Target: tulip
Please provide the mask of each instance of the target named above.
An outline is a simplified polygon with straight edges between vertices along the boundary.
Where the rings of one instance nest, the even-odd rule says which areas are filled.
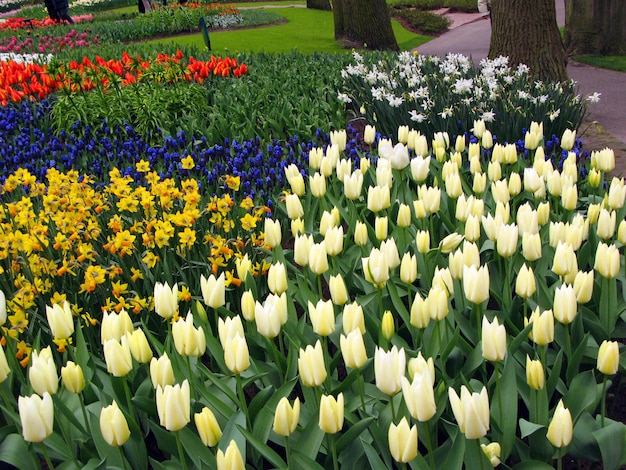
[[[561,140],[561,147],[562,149],[567,151],[571,150],[574,146],[576,135],[576,130],[573,130],[567,129],[563,132]]]
[[[586,303],[590,301],[593,293],[594,277],[594,271],[584,272],[582,271],[578,271],[574,279],[573,287],[576,297],[577,303],[582,304]]]
[[[61,368],[61,374],[62,382],[64,386],[69,392],[77,394],[82,392],[85,387],[85,380],[83,372],[81,366],[71,361],[68,361],[65,366]]]
[[[193,322],[193,316],[190,311],[184,321],[181,318],[172,325],[172,335],[174,339],[174,343],[177,351],[180,355],[185,356],[199,357],[203,355],[206,349],[206,340],[203,329],[202,327],[195,328]]]
[[[565,408],[562,400],[560,400],[556,408],[552,419],[548,427],[547,438],[554,447],[561,448],[566,446],[571,442],[573,435],[573,426],[572,417],[569,409]]]
[[[376,172],[376,177],[375,182],[377,187],[391,188],[393,184],[393,173],[391,163],[389,160],[387,160],[381,156],[377,161]],[[379,144],[379,155],[381,150],[382,150]]]
[[[418,195],[419,199],[423,202],[425,210],[429,214],[433,214],[438,212],[440,206],[441,198],[441,192],[440,188],[436,187],[428,187],[424,185],[418,186]]]
[[[118,447],[124,445],[130,437],[130,430],[126,419],[115,400],[108,406],[101,409],[99,422],[102,435],[105,441],[111,446]]]
[[[518,228],[516,224],[506,225],[508,224],[501,224],[497,233],[497,250],[501,257],[507,258],[513,255],[517,251],[518,233]]]
[[[319,300],[315,306],[309,300],[308,305],[308,310],[313,329],[315,333],[321,336],[329,336],[335,329],[335,323],[334,310],[332,301],[328,300],[327,301]]]
[[[485,130],[482,136],[481,141],[482,148],[489,149],[493,147],[493,138],[492,134],[489,130]]]
[[[387,256],[380,250],[375,248],[370,252],[370,256],[366,258],[362,258],[362,267],[366,280],[378,288],[384,287],[390,276],[390,269]]]
[[[225,274],[222,272],[217,279],[214,275],[210,275],[208,279],[201,275],[200,284],[204,303],[211,308],[217,309],[225,304]],[[245,281],[247,275],[247,271],[241,279]]]
[[[309,164],[310,168],[315,169],[319,169],[321,161],[321,160],[324,155],[323,149],[318,147],[314,147],[316,148],[312,148],[309,152]]]
[[[590,186],[594,188],[600,187],[599,186],[602,181],[602,173],[598,170],[594,168],[591,168],[588,175],[587,180]]]
[[[387,341],[391,340],[394,334],[395,330],[394,319],[390,310],[386,310],[383,314],[381,325],[381,331],[383,336]]]
[[[540,234],[538,233],[532,234],[527,232],[522,235],[522,254],[527,261],[534,261],[541,258],[542,252],[542,247]]]
[[[344,188],[344,192],[347,198],[351,200],[356,200],[360,198],[362,192],[363,180],[364,179],[363,174],[359,169],[350,174],[344,175],[343,180]]]
[[[338,432],[343,428],[344,416],[344,400],[343,393],[339,393],[336,400],[333,396],[327,395],[322,395],[320,402],[319,415],[319,426],[322,431],[328,434],[334,434]]]
[[[619,349],[617,341],[610,341],[604,340],[601,344],[598,350],[597,363],[597,369],[602,373],[606,375],[613,375],[617,373],[619,368]]]
[[[337,226],[328,228],[324,235],[324,239],[326,251],[327,255],[332,256],[337,256],[343,251],[344,234],[342,226]]]
[[[273,429],[275,433],[285,437],[287,437],[295,431],[298,424],[300,412],[300,402],[299,398],[296,398],[292,407],[286,397],[282,397],[276,408],[273,424]]]
[[[308,345],[304,350],[300,348],[298,360],[298,368],[301,380],[304,386],[316,387],[322,384],[326,379],[327,375],[322,348],[320,341],[318,340],[315,345],[315,347]]]
[[[445,237],[439,244],[439,248],[443,254],[448,254],[457,248],[463,240],[463,236],[459,233],[453,232]]]
[[[136,361],[143,364],[148,362],[153,358],[153,354],[144,332],[140,327],[131,333],[125,333],[131,354]]]
[[[420,351],[416,357],[409,360],[408,365],[408,370],[409,376],[412,380],[416,375],[421,374],[426,374],[430,381],[431,387],[434,386],[435,379],[435,375],[434,362],[432,357],[430,357],[426,360]]]
[[[516,281],[515,290],[516,294],[525,299],[529,298],[535,293],[536,289],[536,282],[533,270],[524,264],[520,270],[517,277]]]
[[[451,199],[457,199],[463,192],[461,180],[459,173],[452,173],[444,181],[446,193]]]
[[[356,301],[345,305],[343,310],[342,321],[343,331],[347,334],[356,329],[358,329],[361,334],[365,334],[364,318],[363,309]]]
[[[238,334],[243,337],[244,333],[243,325],[239,316],[232,317],[227,317],[226,319],[218,318],[218,335],[223,348],[228,339],[230,339],[234,337]]]
[[[623,207],[626,196],[626,186],[623,179],[621,179],[614,177],[611,181],[609,188],[608,201],[608,205],[611,209],[615,210],[619,210]]]
[[[0,326],[4,325],[6,323],[7,315],[6,301],[6,297],[3,291],[1,289],[0,292]]]
[[[361,172],[363,175],[367,174],[368,169],[369,169],[371,164],[369,159],[367,158],[362,157],[360,160],[360,163],[359,168]]]
[[[225,452],[220,449],[217,450],[216,458],[217,470],[245,470],[245,465],[240,451],[235,441],[231,440]]]
[[[378,240],[386,240],[388,233],[388,217],[376,217],[375,222],[375,235]]]
[[[161,426],[165,427],[168,431],[178,431],[186,426],[190,419],[190,392],[188,380],[184,380],[182,384],[171,385],[167,385],[163,388],[159,385],[156,390],[156,399],[157,409]]]
[[[282,262],[278,262],[269,266],[267,281],[269,290],[276,295],[280,295],[287,290],[287,275],[285,266]]]
[[[421,220],[426,218],[428,215],[424,202],[424,201],[420,200],[417,200],[413,201],[413,206],[416,218]]]
[[[491,182],[491,191],[495,202],[497,203],[508,204],[510,201],[510,195],[508,187],[506,180],[499,180]]]
[[[429,291],[427,298],[426,298],[424,307],[426,311],[430,313],[430,318],[436,321],[442,320],[449,314],[449,308],[448,301],[449,299],[447,290],[439,286],[433,286]]]
[[[222,436],[222,431],[213,412],[208,407],[204,407],[200,412],[194,414],[194,422],[198,431],[199,436],[205,446],[212,447],[218,443]]]
[[[236,270],[237,276],[240,280],[245,281],[247,277],[248,273],[252,273],[252,263],[247,254],[240,258],[236,258],[235,263]],[[202,274],[201,277],[202,279]]]
[[[417,279],[418,271],[417,264],[417,260],[416,256],[406,252],[401,260],[400,269],[400,278],[404,283],[408,284],[412,284]]]
[[[367,202],[367,206],[370,211],[376,213],[389,207],[390,205],[390,188],[387,186],[375,186],[368,188]]]
[[[105,342],[103,348],[105,361],[107,366],[107,371],[115,377],[125,377],[132,369],[132,357],[127,336],[123,336],[120,342],[112,339]]]
[[[488,163],[487,174],[489,181],[494,182],[494,181],[498,181],[502,178],[502,174],[501,165],[496,161],[492,161]]]
[[[249,351],[245,336],[236,333],[235,336],[227,338],[225,344],[223,345],[224,351],[224,359],[227,367],[233,374],[240,374],[249,368],[250,364]]]
[[[577,271],[577,260],[572,245],[566,242],[559,242],[556,248],[553,260],[552,272],[560,276],[566,276]]]
[[[357,221],[355,226],[354,237],[354,241],[356,245],[361,246],[366,245],[369,239],[368,237],[367,226],[362,221]]]
[[[577,314],[577,304],[576,295],[573,286],[566,284],[564,284],[556,288],[554,296],[553,309],[554,318],[564,324],[572,323]]]
[[[29,380],[34,391],[41,396],[45,393],[54,394],[58,389],[58,376],[55,363],[49,346],[38,351],[33,351],[31,357],[31,365],[29,371]]]
[[[168,385],[173,385],[174,381],[174,374],[172,365],[167,353],[164,352],[162,356],[157,359],[153,357],[150,363],[150,375],[153,386],[156,390],[160,386],[162,389]]]
[[[563,178],[557,169],[550,173],[547,177],[547,182],[546,180],[548,190],[551,195],[555,197],[559,197],[562,195],[563,183]]]
[[[388,160],[391,164],[391,168],[400,170],[408,166],[410,162],[409,158],[408,149],[403,142],[399,142],[394,146],[385,147],[384,144],[381,148],[380,143],[378,149],[379,157]]]
[[[255,302],[254,317],[256,324],[257,330],[262,336],[271,339],[277,336],[280,331],[281,327],[287,320],[287,303],[286,294],[284,293],[279,296],[272,294],[268,295],[263,304]]]
[[[620,269],[620,252],[614,244],[608,245],[601,242],[597,248],[595,259],[594,268],[603,277],[609,279],[615,278],[618,274]]]
[[[329,267],[328,263],[327,252],[324,241],[318,243],[314,243],[310,248],[309,257],[309,261],[308,265],[312,272],[318,275],[325,273]]]
[[[543,365],[540,360],[531,360],[527,354],[526,361],[526,376],[528,385],[534,390],[539,390],[543,389],[545,382],[545,374],[544,370]]]
[[[375,353],[374,362],[376,385],[382,392],[390,396],[394,395],[400,390],[402,385],[401,378],[404,376],[406,364],[405,351],[402,347],[399,351],[395,345],[387,352],[377,346]]]
[[[466,299],[475,304],[480,304],[489,298],[489,282],[490,284],[489,271],[487,265],[477,268],[474,266],[463,266],[463,286]]]
[[[605,209],[601,209],[598,219],[597,224],[597,236],[604,240],[612,238],[615,232],[616,224],[616,211],[609,211]]]
[[[35,394],[28,397],[19,396],[18,401],[18,407],[22,430],[23,439],[28,442],[43,442],[53,432],[54,412],[53,402],[49,393],[45,392],[42,397]]]
[[[431,419],[436,414],[436,405],[433,387],[433,380],[428,369],[424,369],[419,373],[414,374],[411,382],[404,376],[401,378],[402,384],[403,397],[411,416],[421,422],[425,422]]]
[[[419,230],[416,235],[416,245],[419,253],[423,254],[427,253],[430,249],[430,235],[428,231],[423,230]]]
[[[417,291],[411,306],[410,319],[410,324],[417,328],[422,329],[427,327],[431,319],[430,312],[427,310],[425,301]]]
[[[489,460],[491,464],[494,468],[501,464],[500,458],[501,452],[501,448],[500,444],[496,442],[493,442],[487,445],[485,444],[481,444],[481,448],[484,453]]]
[[[410,226],[412,221],[411,220],[411,209],[409,205],[403,203],[399,205],[397,217],[396,222],[399,227],[406,228]]]
[[[246,321],[254,321],[255,317],[255,300],[252,291],[246,290],[242,295],[240,301],[241,311],[242,315]]]
[[[461,388],[461,397],[459,397],[453,388],[449,387],[449,399],[453,413],[461,431],[467,439],[478,439],[486,435],[489,428],[489,400],[486,387],[483,387],[480,393],[475,392],[471,394],[464,384]]]
[[[285,201],[287,214],[290,220],[301,218],[304,214],[304,210],[300,199],[297,194],[287,194],[285,197]]]
[[[481,139],[486,130],[485,122],[481,119],[482,120],[474,120],[474,125],[472,129],[471,130],[475,136],[479,139]]]
[[[591,152],[591,158],[592,166],[603,172],[611,172],[615,167],[615,159],[614,150],[607,148],[601,150]]]
[[[62,306],[58,304],[55,304],[51,307],[46,305],[46,313],[47,319],[52,335],[56,339],[66,339],[73,335],[74,329],[74,323],[70,304],[66,301],[64,301]]]
[[[554,339],[554,317],[552,309],[540,312],[539,306],[531,314],[530,318],[525,321],[525,327],[530,323],[532,323],[532,329],[528,337],[537,344],[542,346],[551,343]]]
[[[411,177],[417,182],[421,182],[425,180],[429,173],[430,164],[431,156],[424,157],[423,155],[417,154],[418,156],[414,158],[410,161]]]
[[[299,235],[295,237],[294,244],[294,260],[298,265],[303,266],[307,266],[309,263],[309,258],[311,249],[314,243],[313,235]]]
[[[562,188],[561,203],[562,207],[567,210],[574,210],[576,207],[578,199],[577,184],[572,184]]]
[[[273,220],[269,218],[266,218],[264,224],[264,238],[265,242],[269,247],[274,248],[280,246],[282,239],[281,225],[279,220]]]
[[[362,334],[359,329],[355,329],[350,331],[347,336],[341,335],[340,338],[340,346],[345,365],[350,368],[354,369],[358,369],[364,365],[367,359],[367,355]]]
[[[178,310],[178,287],[176,283],[170,288],[167,282],[164,284],[157,282],[154,287],[154,298],[155,312],[164,319],[171,319]]]
[[[101,344],[104,344],[108,340],[113,339],[119,342],[124,335],[133,331],[133,327],[131,319],[126,310],[122,309],[119,314],[112,312],[104,311],[101,326]]]
[[[376,137],[376,129],[375,127],[368,124],[365,128],[364,133],[364,141],[369,145],[371,145],[374,141]]]
[[[506,330],[503,324],[500,325],[496,316],[492,322],[489,322],[486,317],[483,317],[482,324],[482,354],[485,359],[489,361],[495,362],[504,360],[507,352],[506,343]]]
[[[397,426],[392,422],[390,425],[388,433],[388,442],[391,455],[397,462],[404,463],[410,462],[417,456],[418,448],[418,434],[417,425],[409,426],[405,416],[403,417]]]
[[[346,286],[343,278],[339,273],[335,276],[330,276],[329,283],[329,289],[332,301],[335,305],[342,306],[347,302],[349,298]]]
[[[4,349],[0,344],[0,384],[4,382],[8,376],[8,375],[11,371],[11,370],[8,364],[5,353]]]

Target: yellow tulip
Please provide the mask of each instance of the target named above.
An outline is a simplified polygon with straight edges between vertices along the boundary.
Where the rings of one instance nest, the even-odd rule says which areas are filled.
[[[287,194],[285,197],[285,201],[288,218],[292,220],[300,218],[304,216],[304,210],[300,199],[297,194]]]
[[[300,402],[299,397],[295,399],[293,406],[288,402],[290,401],[284,396],[279,402],[276,408],[273,424],[273,429],[275,433],[286,437],[293,433],[296,429],[298,424],[300,413]]]
[[[345,304],[349,299],[349,295],[343,278],[340,273],[334,276],[330,276],[329,281],[329,289],[332,301],[336,305],[341,306]]]
[[[500,458],[501,452],[501,448],[500,444],[496,442],[493,442],[489,444],[481,444],[481,448],[484,453],[487,457],[494,468],[501,464]]]
[[[133,369],[132,358],[127,336],[123,336],[120,342],[113,339],[105,342],[103,348],[105,361],[107,366],[107,371],[115,377],[124,377]]]
[[[194,414],[194,422],[198,431],[199,436],[205,446],[210,447],[216,446],[222,436],[222,431],[213,412],[208,407],[204,407],[200,412]]]
[[[547,436],[548,439],[553,446],[560,448],[567,446],[571,442],[573,435],[573,425],[571,413],[564,405],[562,400],[560,400],[556,408],[552,419],[548,427]]]
[[[161,426],[165,427],[169,431],[178,431],[186,426],[190,419],[190,392],[188,380],[184,380],[182,384],[171,385],[167,385],[163,388],[159,385],[156,390],[156,401],[158,414]]]
[[[66,301],[64,301],[62,306],[58,304],[55,304],[51,307],[46,304],[46,314],[48,323],[53,337],[57,339],[68,339],[74,332],[74,323],[70,304]]]
[[[345,336],[342,334],[340,337],[340,346],[345,365],[350,368],[354,369],[358,369],[364,365],[367,359],[367,355],[364,342],[363,337],[359,329],[354,329]]]
[[[312,272],[318,275],[325,273],[329,268],[327,255],[327,251],[325,245],[325,241],[319,243],[315,243],[310,247],[309,256],[309,261],[308,265]]]
[[[327,229],[324,238],[326,252],[328,256],[336,256],[340,254],[343,250],[344,238],[343,226],[335,226]]]
[[[422,371],[414,374],[411,383],[404,375],[401,379],[402,383],[402,389],[404,400],[411,416],[421,422],[425,422],[431,419],[436,414],[436,404],[434,394],[433,383],[429,369],[422,369]]]
[[[545,374],[544,370],[543,365],[540,360],[531,360],[527,354],[526,361],[526,374],[527,382],[530,387],[535,390],[543,389],[545,382]]]
[[[99,421],[101,433],[105,441],[111,446],[118,447],[124,445],[130,437],[130,430],[126,418],[114,400],[112,404],[101,409]]]
[[[576,295],[573,286],[566,284],[564,284],[556,288],[553,303],[553,313],[555,319],[564,324],[572,323],[577,314],[577,306]]]
[[[466,299],[475,304],[480,304],[489,298],[489,290],[490,280],[488,266],[484,265],[479,268],[475,266],[463,266],[463,286]]]
[[[174,343],[177,351],[180,355],[185,356],[199,357],[203,355],[206,349],[206,340],[203,329],[202,327],[195,328],[193,322],[193,316],[190,311],[184,321],[182,317],[172,325],[172,335],[174,339]]]
[[[119,342],[124,335],[133,331],[132,321],[126,310],[122,309],[119,314],[112,312],[104,311],[101,326],[101,344],[104,344],[108,339],[113,339]]]
[[[594,269],[603,277],[609,279],[615,278],[618,274],[620,269],[620,253],[616,246],[613,244],[608,245],[602,242],[598,244],[595,258]]]
[[[322,395],[320,403],[319,414],[319,426],[322,431],[328,434],[334,434],[338,432],[343,428],[344,416],[344,400],[343,393],[339,393],[336,400],[333,396],[326,395]]]
[[[417,426],[409,426],[405,416],[403,417],[398,425],[391,423],[388,432],[388,442],[391,455],[397,462],[404,463],[410,462],[417,456],[418,448],[418,433]]]
[[[375,127],[368,124],[365,128],[364,133],[364,141],[369,145],[371,145],[374,141],[376,137],[376,129]]]
[[[31,357],[31,365],[29,369],[29,380],[34,391],[41,396],[45,393],[54,394],[58,389],[58,376],[55,363],[49,346],[42,349],[38,352],[33,350]]]
[[[208,279],[201,275],[200,281],[200,285],[204,303],[208,306],[215,309],[225,305],[225,274],[222,272],[217,278],[211,274]],[[241,279],[245,281],[248,271],[244,271],[245,266],[241,267],[243,276]]]
[[[394,334],[395,330],[394,319],[391,311],[387,310],[383,313],[381,329],[383,337],[389,341],[391,340]]]
[[[401,260],[400,269],[400,278],[404,283],[408,284],[412,284],[417,278],[418,273],[417,260],[416,256],[406,252]]]
[[[65,366],[61,368],[61,374],[62,382],[65,388],[70,392],[75,394],[80,393],[84,390],[85,386],[85,381],[83,372],[81,366],[71,361],[68,361]]]
[[[154,292],[153,294],[154,298],[155,312],[160,316],[166,319],[171,319],[178,310],[178,287],[176,283],[171,287],[166,283],[157,282],[154,287]]]
[[[467,439],[478,439],[486,435],[489,428],[489,400],[486,387],[483,387],[480,393],[475,392],[471,394],[464,384],[461,388],[461,397],[459,397],[453,388],[449,387],[449,401],[455,418],[461,431]]]
[[[402,383],[400,378],[404,376],[406,365],[405,351],[404,348],[399,349],[394,345],[390,351],[386,352],[377,346],[374,358],[374,365],[376,385],[382,392],[390,396],[394,395],[401,390]]]
[[[282,239],[282,234],[280,222],[279,220],[273,220],[269,218],[266,218],[264,224],[264,239],[266,244],[272,248],[280,246]]]
[[[227,338],[223,347],[224,349],[224,357],[225,363],[228,369],[235,374],[240,374],[249,368],[250,364],[249,352],[247,343],[245,337],[236,332],[235,336]]]
[[[490,323],[485,316],[482,320],[482,355],[486,360],[495,362],[504,360],[507,352],[506,343],[507,334],[504,325],[499,324],[497,316]]]
[[[269,290],[274,294],[279,295],[286,291],[288,286],[286,269],[284,263],[278,262],[271,265],[270,266],[267,273],[267,282]]]
[[[298,367],[300,378],[304,386],[316,387],[322,384],[326,379],[327,375],[322,348],[320,341],[318,340],[314,347],[308,344],[305,349],[300,349],[298,360]]]
[[[153,358],[153,354],[144,332],[141,328],[137,328],[131,333],[126,333],[126,336],[131,354],[136,361],[143,364],[148,362]]]
[[[48,392],[44,392],[42,397],[35,394],[28,397],[23,396],[19,396],[18,401],[18,407],[22,430],[22,435],[25,441],[30,442],[42,442],[53,432],[54,414],[54,408],[52,398]]]
[[[365,333],[364,318],[363,310],[361,305],[360,305],[356,301],[345,305],[343,310],[342,321],[343,331],[347,334],[353,330],[358,329],[362,335]]]
[[[294,260],[298,265],[303,266],[307,266],[309,263],[309,258],[311,249],[314,243],[313,235],[308,235],[300,234],[295,237],[294,244]]]
[[[367,202],[367,206],[370,211],[375,213],[385,209],[390,206],[390,188],[387,186],[374,186],[368,188]]]
[[[225,452],[220,449],[217,450],[216,458],[217,462],[217,470],[245,470],[245,465],[239,449],[235,441],[231,440]]]
[[[529,298],[535,293],[536,289],[536,282],[533,270],[525,264],[521,267],[516,279],[515,290],[516,294],[525,299]]]
[[[153,357],[150,363],[150,375],[152,384],[155,389],[159,387],[163,388],[168,385],[173,385],[174,381],[174,374],[172,365],[167,353],[164,352],[162,356],[157,359]]]
[[[602,373],[606,375],[613,375],[617,373],[619,369],[619,347],[617,341],[610,341],[604,340],[601,344],[598,350],[597,363],[597,369]]]
[[[333,304],[331,300],[323,301],[325,300],[319,300],[315,305],[308,301],[308,311],[312,326],[315,333],[321,336],[329,336],[335,329],[335,320]]]

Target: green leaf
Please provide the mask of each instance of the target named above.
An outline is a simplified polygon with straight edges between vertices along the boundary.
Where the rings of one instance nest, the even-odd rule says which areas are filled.
[[[251,445],[268,461],[276,468],[281,468],[286,467],[286,464],[280,456],[265,443],[258,439],[251,433],[245,429],[241,427],[238,428],[243,434]]]
[[[536,460],[528,460],[515,465],[511,470],[554,470],[554,467],[544,462]]]
[[[246,461],[246,440],[240,428],[246,429],[246,418],[242,410],[239,410],[233,414],[226,425],[223,430],[222,438],[220,440],[218,447],[224,452],[230,443],[231,440],[234,440],[238,447],[244,462]]]
[[[34,461],[35,452],[31,451],[23,439],[19,434],[11,434],[6,436],[0,444],[0,460],[22,470],[36,470],[38,467]]]
[[[300,469],[305,470],[323,470],[324,468],[314,460],[309,457],[298,452],[294,450],[291,455],[292,459],[291,460],[297,464],[293,467]]]
[[[533,434],[539,430],[547,427],[540,424],[530,422],[520,417],[519,421],[520,433],[520,437],[523,439]]]
[[[601,461],[601,455],[598,443],[592,433],[600,429],[600,424],[587,412],[583,412],[577,421],[574,429],[572,441],[569,448],[569,453],[576,458],[582,459],[588,461]]]
[[[462,469],[463,460],[464,452],[465,454],[466,441],[465,437],[459,432],[457,427],[457,432],[453,438],[453,444],[449,451],[441,468],[446,468],[444,469],[451,470]]]
[[[367,459],[370,464],[370,468],[375,469],[379,469],[388,468],[385,464],[381,459],[377,450],[369,443],[365,441],[361,440]]]
[[[319,452],[320,447],[325,435],[325,433],[320,429],[316,419],[312,418],[301,433],[296,443],[292,448],[310,459],[315,459]]]
[[[339,452],[348,446],[356,439],[360,436],[362,432],[366,430],[369,425],[374,419],[373,417],[367,417],[369,418],[362,419],[358,421],[347,430],[336,442],[337,450]]]
[[[592,433],[599,445],[602,456],[602,465],[605,470],[617,469],[626,463],[626,426],[620,422],[610,421],[608,425],[597,430]]]
[[[577,375],[573,378],[569,390],[563,399],[566,406],[571,412],[574,423],[583,411],[587,410],[591,412],[599,400],[598,388],[593,370],[588,370]]]
[[[499,380],[501,385],[497,388],[492,400],[492,412],[494,419],[497,423],[501,434],[497,437],[501,445],[502,461],[506,460],[512,451],[516,436],[516,426],[518,414],[518,395],[515,371],[515,359],[509,354],[506,358],[501,376]]]

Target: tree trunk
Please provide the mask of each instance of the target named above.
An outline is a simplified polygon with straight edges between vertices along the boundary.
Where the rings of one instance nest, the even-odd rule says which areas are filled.
[[[508,56],[510,65],[514,67],[522,62],[530,68],[530,73],[541,80],[554,81],[562,81],[567,80],[567,57],[556,20],[556,13],[555,0],[492,0],[492,30],[489,57]]]
[[[332,8],[331,4],[329,0],[307,0],[306,2],[306,6],[307,8],[312,9],[325,10],[330,11]]]
[[[575,55],[588,54],[611,55],[621,55],[626,54],[626,2],[622,0],[567,0],[566,5],[566,23],[564,40],[568,54]]]
[[[333,0],[333,5],[335,28],[335,39],[341,39],[356,43],[360,47],[373,50],[389,50],[398,51],[399,49],[391,24],[391,20],[385,0]]]

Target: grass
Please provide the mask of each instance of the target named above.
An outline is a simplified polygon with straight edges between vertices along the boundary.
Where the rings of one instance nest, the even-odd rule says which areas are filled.
[[[600,68],[608,69],[622,72],[626,72],[626,56],[608,56],[591,55],[587,56],[579,56],[575,57],[576,61]]]
[[[334,38],[334,26],[332,12],[307,9],[303,8],[276,8],[275,12],[285,17],[287,23],[259,28],[239,29],[210,32],[212,50],[217,53],[256,52],[289,52],[294,50],[304,53],[329,53],[333,54],[350,52],[340,47]],[[432,37],[415,34],[405,29],[396,21],[392,21],[393,30],[401,50],[411,50],[430,40]],[[201,33],[151,41],[157,44],[168,44],[172,42],[187,46],[205,47]]]

